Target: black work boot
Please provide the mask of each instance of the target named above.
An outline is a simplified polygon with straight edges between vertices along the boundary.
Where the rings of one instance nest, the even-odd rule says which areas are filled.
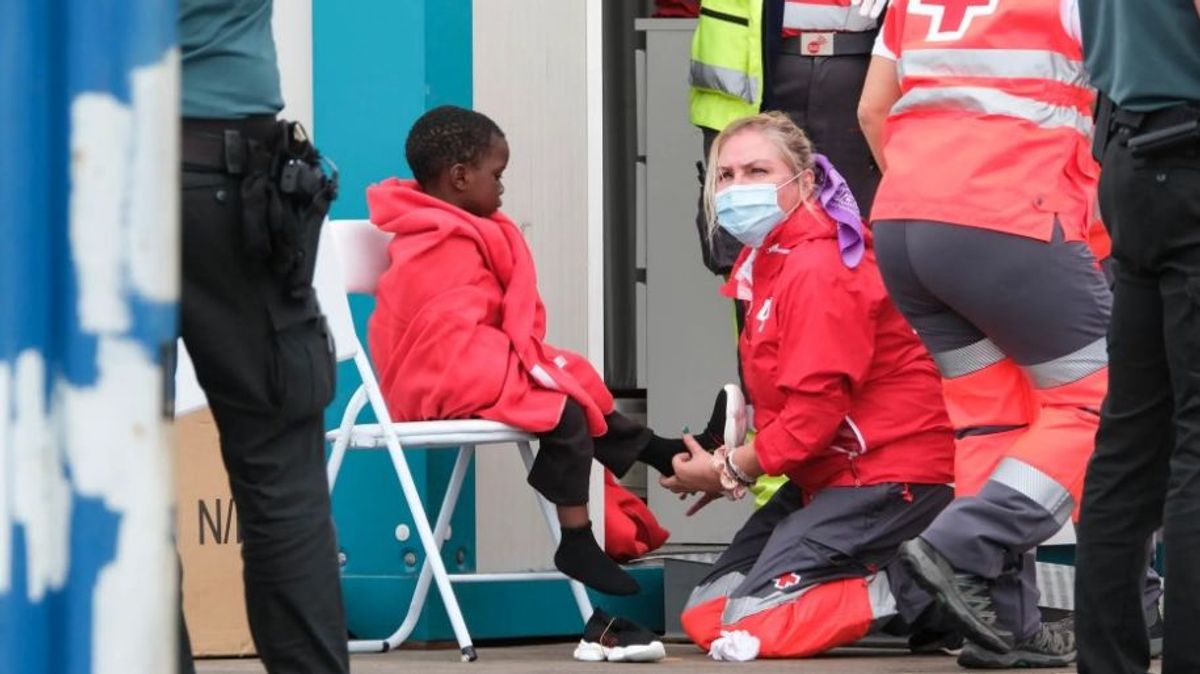
[[[1073,618],[1069,617],[1052,623],[1042,623],[1032,636],[1017,643],[1012,649],[1002,653],[995,653],[984,648],[973,642],[968,642],[964,647],[957,661],[960,666],[971,669],[1052,668],[1068,666],[1076,660],[1076,651]]]
[[[991,595],[991,584],[984,578],[971,574],[957,573],[945,558],[927,542],[918,537],[901,544],[899,553],[902,562],[920,586],[935,596],[947,610],[948,615],[957,621],[967,638],[996,653],[1003,653],[1013,649],[1014,639],[1012,633],[996,625],[996,614]]]

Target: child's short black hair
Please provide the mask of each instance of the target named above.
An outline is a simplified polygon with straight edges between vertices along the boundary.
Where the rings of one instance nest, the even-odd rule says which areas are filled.
[[[489,148],[495,137],[504,137],[503,133],[493,120],[480,113],[460,107],[446,105],[429,110],[416,121],[408,136],[406,144],[406,158],[416,180],[423,186],[428,185],[455,163],[472,164]]]

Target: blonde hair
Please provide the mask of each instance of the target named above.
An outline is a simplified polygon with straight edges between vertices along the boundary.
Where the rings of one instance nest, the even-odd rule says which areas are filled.
[[[721,148],[725,141],[737,134],[747,131],[756,131],[774,144],[793,175],[814,167],[813,146],[807,135],[785,113],[774,111],[737,119],[728,125],[714,140],[709,153],[703,189],[703,203],[710,238],[714,232],[717,225],[714,205],[718,175],[717,159]]]

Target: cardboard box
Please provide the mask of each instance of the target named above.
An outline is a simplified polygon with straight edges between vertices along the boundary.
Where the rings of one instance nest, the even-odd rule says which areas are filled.
[[[210,411],[206,408],[176,419],[176,428],[178,441],[177,482],[177,542],[183,566],[183,603],[194,656],[249,656],[255,653],[244,606],[240,536],[236,514],[220,452],[216,426]]]

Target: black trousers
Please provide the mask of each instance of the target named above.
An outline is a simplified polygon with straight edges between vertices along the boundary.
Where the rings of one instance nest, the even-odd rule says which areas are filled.
[[[857,109],[870,59],[868,54],[812,57],[791,53],[780,53],[776,59],[770,76],[775,108],[786,113],[811,139],[817,152],[826,155],[846,180],[864,216],[868,216],[881,176],[857,120]],[[728,274],[742,245],[718,227],[710,239],[701,195],[697,218],[704,263],[715,274]],[[706,163],[717,131],[702,128],[704,159]],[[701,186],[704,178],[704,164],[698,164]]]
[[[857,110],[870,60],[868,54],[812,57],[791,53],[782,53],[777,58],[771,75],[775,106],[787,114],[811,139],[817,152],[826,155],[846,180],[864,217],[868,217],[881,176],[858,122]]]
[[[239,177],[217,170],[190,170],[185,152],[182,191],[182,335],[218,425],[222,454],[238,514],[244,566],[245,597],[251,631],[259,656],[270,673],[348,672],[347,636],[325,465],[323,411],[333,394],[334,361],[328,331],[314,298],[302,307],[285,298],[281,281],[244,252]],[[181,649],[181,671],[192,671],[186,638]]]
[[[1113,238],[1116,267],[1115,297],[1109,336],[1110,384],[1093,457],[1086,477],[1078,536],[1076,590],[1076,622],[1080,673],[1147,672],[1149,664],[1148,641],[1140,599],[1149,537],[1162,524],[1169,586],[1165,600],[1164,674],[1200,673],[1200,458],[1200,142],[1145,158],[1135,158],[1126,143],[1131,136],[1168,124],[1156,114],[1138,128],[1120,126],[1103,153],[1100,187],[1101,211]]]
[[[568,398],[558,425],[550,431],[538,434],[539,450],[527,479],[529,484],[549,501],[562,507],[587,504],[590,472],[593,457],[620,478],[625,474],[651,442],[653,435],[649,429],[615,411],[606,417],[608,428],[604,435],[593,438],[590,433],[583,408],[573,400]]]

